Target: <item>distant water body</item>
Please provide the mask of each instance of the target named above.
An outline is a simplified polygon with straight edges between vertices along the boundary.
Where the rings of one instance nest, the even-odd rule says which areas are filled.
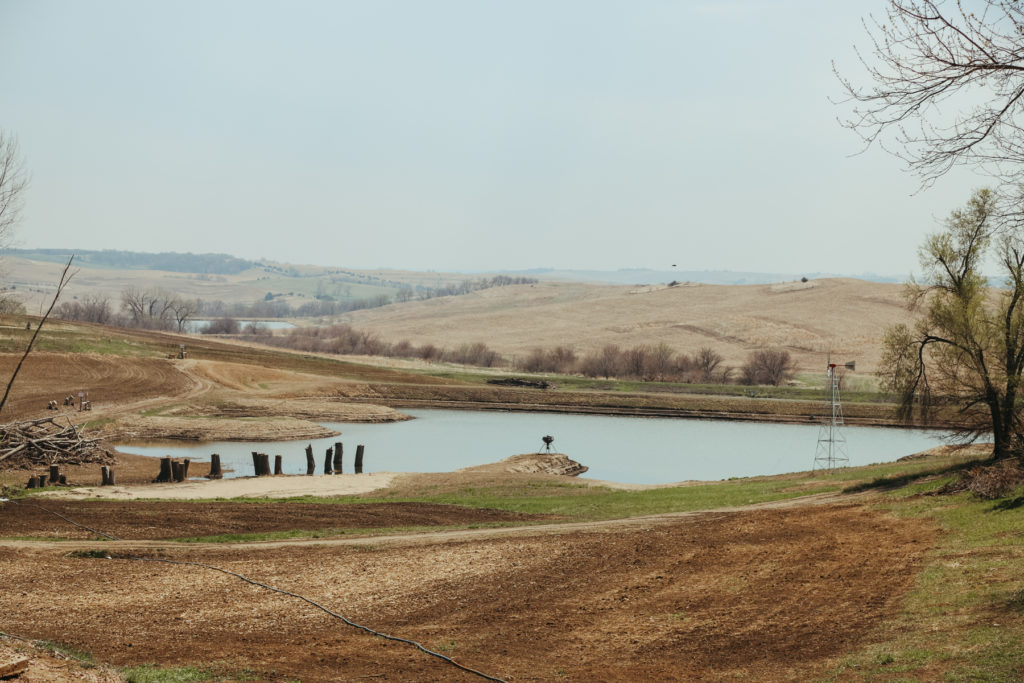
[[[124,452],[207,461],[211,453],[219,453],[224,467],[236,470],[227,477],[252,475],[251,451],[283,455],[285,474],[305,474],[305,444],[312,444],[320,474],[326,450],[339,440],[344,446],[344,472],[350,472],[357,443],[366,445],[364,472],[442,472],[496,461],[512,455],[542,450],[544,435],[554,436],[553,449],[589,467],[586,477],[626,483],[658,484],[689,480],[712,480],[812,470],[818,436],[818,426],[706,420],[507,412],[484,412],[421,409],[405,411],[417,419],[404,422],[377,424],[327,423],[342,436],[311,441],[269,442],[223,442],[194,445],[119,445]],[[941,444],[940,432],[891,428],[845,427],[850,466],[891,461]]]

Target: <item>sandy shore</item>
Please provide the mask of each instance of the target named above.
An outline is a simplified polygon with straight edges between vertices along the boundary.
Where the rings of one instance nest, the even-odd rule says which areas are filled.
[[[139,499],[208,499],[246,497],[253,498],[283,498],[301,496],[314,496],[323,497],[360,494],[388,487],[398,473],[377,472],[366,474],[348,474],[324,476],[284,475],[268,477],[244,477],[215,480],[191,480],[179,483],[137,485],[133,486],[79,487],[40,495],[77,499],[97,498],[126,500]]]

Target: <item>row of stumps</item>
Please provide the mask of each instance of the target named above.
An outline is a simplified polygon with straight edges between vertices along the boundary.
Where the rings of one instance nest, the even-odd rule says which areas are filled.
[[[160,459],[160,471],[153,483],[183,482],[187,479],[190,460],[186,458],[179,462],[168,456]],[[269,454],[251,451],[255,476],[283,475],[283,455],[275,455],[273,471],[271,471]],[[323,472],[326,475],[343,473],[343,444],[337,441],[334,446],[326,449]],[[223,477],[220,455],[215,453],[211,455],[210,472],[206,477],[210,479],[219,479]],[[362,474],[365,445],[357,445],[354,462],[354,473]],[[307,461],[307,475],[315,474],[316,464],[312,445],[307,445],[305,449]],[[109,473],[109,484],[113,485],[113,473],[112,468]],[[104,477],[105,486],[107,476],[105,472]],[[104,471],[110,468],[103,467]]]
[[[190,459],[186,458],[181,462],[173,460],[168,456],[160,459],[160,471],[157,477],[152,482],[157,483],[182,482],[187,479]]]
[[[332,448],[327,447],[323,467],[323,475],[343,474],[343,442],[336,442]],[[354,473],[360,475],[363,471],[364,445],[357,445],[354,461]],[[307,462],[307,476],[315,475],[316,465],[312,445],[307,445],[305,451]]]
[[[48,485],[54,486],[59,485],[67,485],[67,479],[65,474],[61,473],[59,465],[50,465],[48,474],[43,474],[31,475],[26,485],[28,489],[39,488],[44,488]],[[106,486],[111,485],[115,485],[114,471],[112,467],[105,465],[101,467],[101,485]]]

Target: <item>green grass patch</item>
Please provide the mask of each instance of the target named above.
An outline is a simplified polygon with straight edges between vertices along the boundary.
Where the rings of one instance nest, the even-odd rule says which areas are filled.
[[[124,669],[120,671],[128,683],[187,683],[195,681],[207,681],[216,680],[214,675],[211,671],[194,667],[161,668],[154,665],[144,665]]]
[[[969,494],[933,495],[941,484],[952,479],[963,462],[936,464],[930,478],[924,469],[918,478],[888,477],[878,507],[899,516],[929,520],[941,530],[936,546],[929,552],[900,613],[880,627],[874,635],[875,644],[851,654],[824,676],[823,680],[881,680],[1024,681],[1024,553],[1024,505],[1007,504],[1024,497],[1020,489],[1002,501],[983,500]]]

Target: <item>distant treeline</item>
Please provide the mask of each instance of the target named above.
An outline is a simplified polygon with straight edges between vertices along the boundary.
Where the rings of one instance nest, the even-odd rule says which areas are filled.
[[[414,292],[409,288],[409,295],[405,296],[405,290],[400,289],[394,298],[384,293],[367,298],[337,301],[327,297],[311,300],[294,307],[269,291],[263,300],[250,303],[229,303],[186,298],[159,287],[144,290],[131,287],[122,290],[119,305],[103,295],[87,295],[58,305],[53,314],[60,319],[148,329],[185,331],[190,320],[207,318],[221,320],[232,320],[236,318],[261,318],[266,319],[316,317],[330,317],[357,310],[385,306],[396,301],[403,302],[414,298],[427,299],[439,296],[458,295],[492,287],[535,283],[536,279],[500,276],[464,281],[460,284]],[[215,333],[231,333],[222,331],[223,324],[209,326],[204,332]]]
[[[258,337],[261,343],[306,352],[397,357],[450,362],[483,367],[501,366],[524,372],[574,374],[596,378],[712,384],[779,385],[792,378],[795,368],[789,352],[781,349],[753,350],[738,371],[723,364],[724,358],[710,347],[705,347],[693,354],[679,353],[664,343],[621,348],[616,345],[607,345],[595,352],[579,356],[568,346],[532,349],[524,358],[505,359],[482,342],[468,343],[453,349],[441,348],[429,343],[417,346],[406,340],[391,344],[373,333],[359,330],[348,324],[293,329],[281,334],[274,334],[256,325],[245,327],[245,333]],[[227,329],[218,324],[220,332],[239,332],[237,323]]]
[[[393,297],[384,293],[369,297],[340,300],[324,295],[298,305],[292,305],[279,299],[285,294],[268,292],[262,300],[250,303],[227,303],[220,301],[199,301],[198,317],[205,318],[223,317],[248,318],[284,318],[329,317],[354,311],[416,300],[424,300],[444,296],[464,295],[472,292],[495,287],[538,283],[537,279],[533,278],[498,275],[490,278],[468,279],[456,284],[433,287],[401,285]]]
[[[34,249],[12,249],[7,253],[23,258],[51,262],[66,262],[73,253],[77,265],[116,269],[138,269],[201,274],[236,274],[255,266],[254,262],[237,258],[229,255],[208,253],[204,254],[165,252],[158,254],[117,250],[98,250]]]

